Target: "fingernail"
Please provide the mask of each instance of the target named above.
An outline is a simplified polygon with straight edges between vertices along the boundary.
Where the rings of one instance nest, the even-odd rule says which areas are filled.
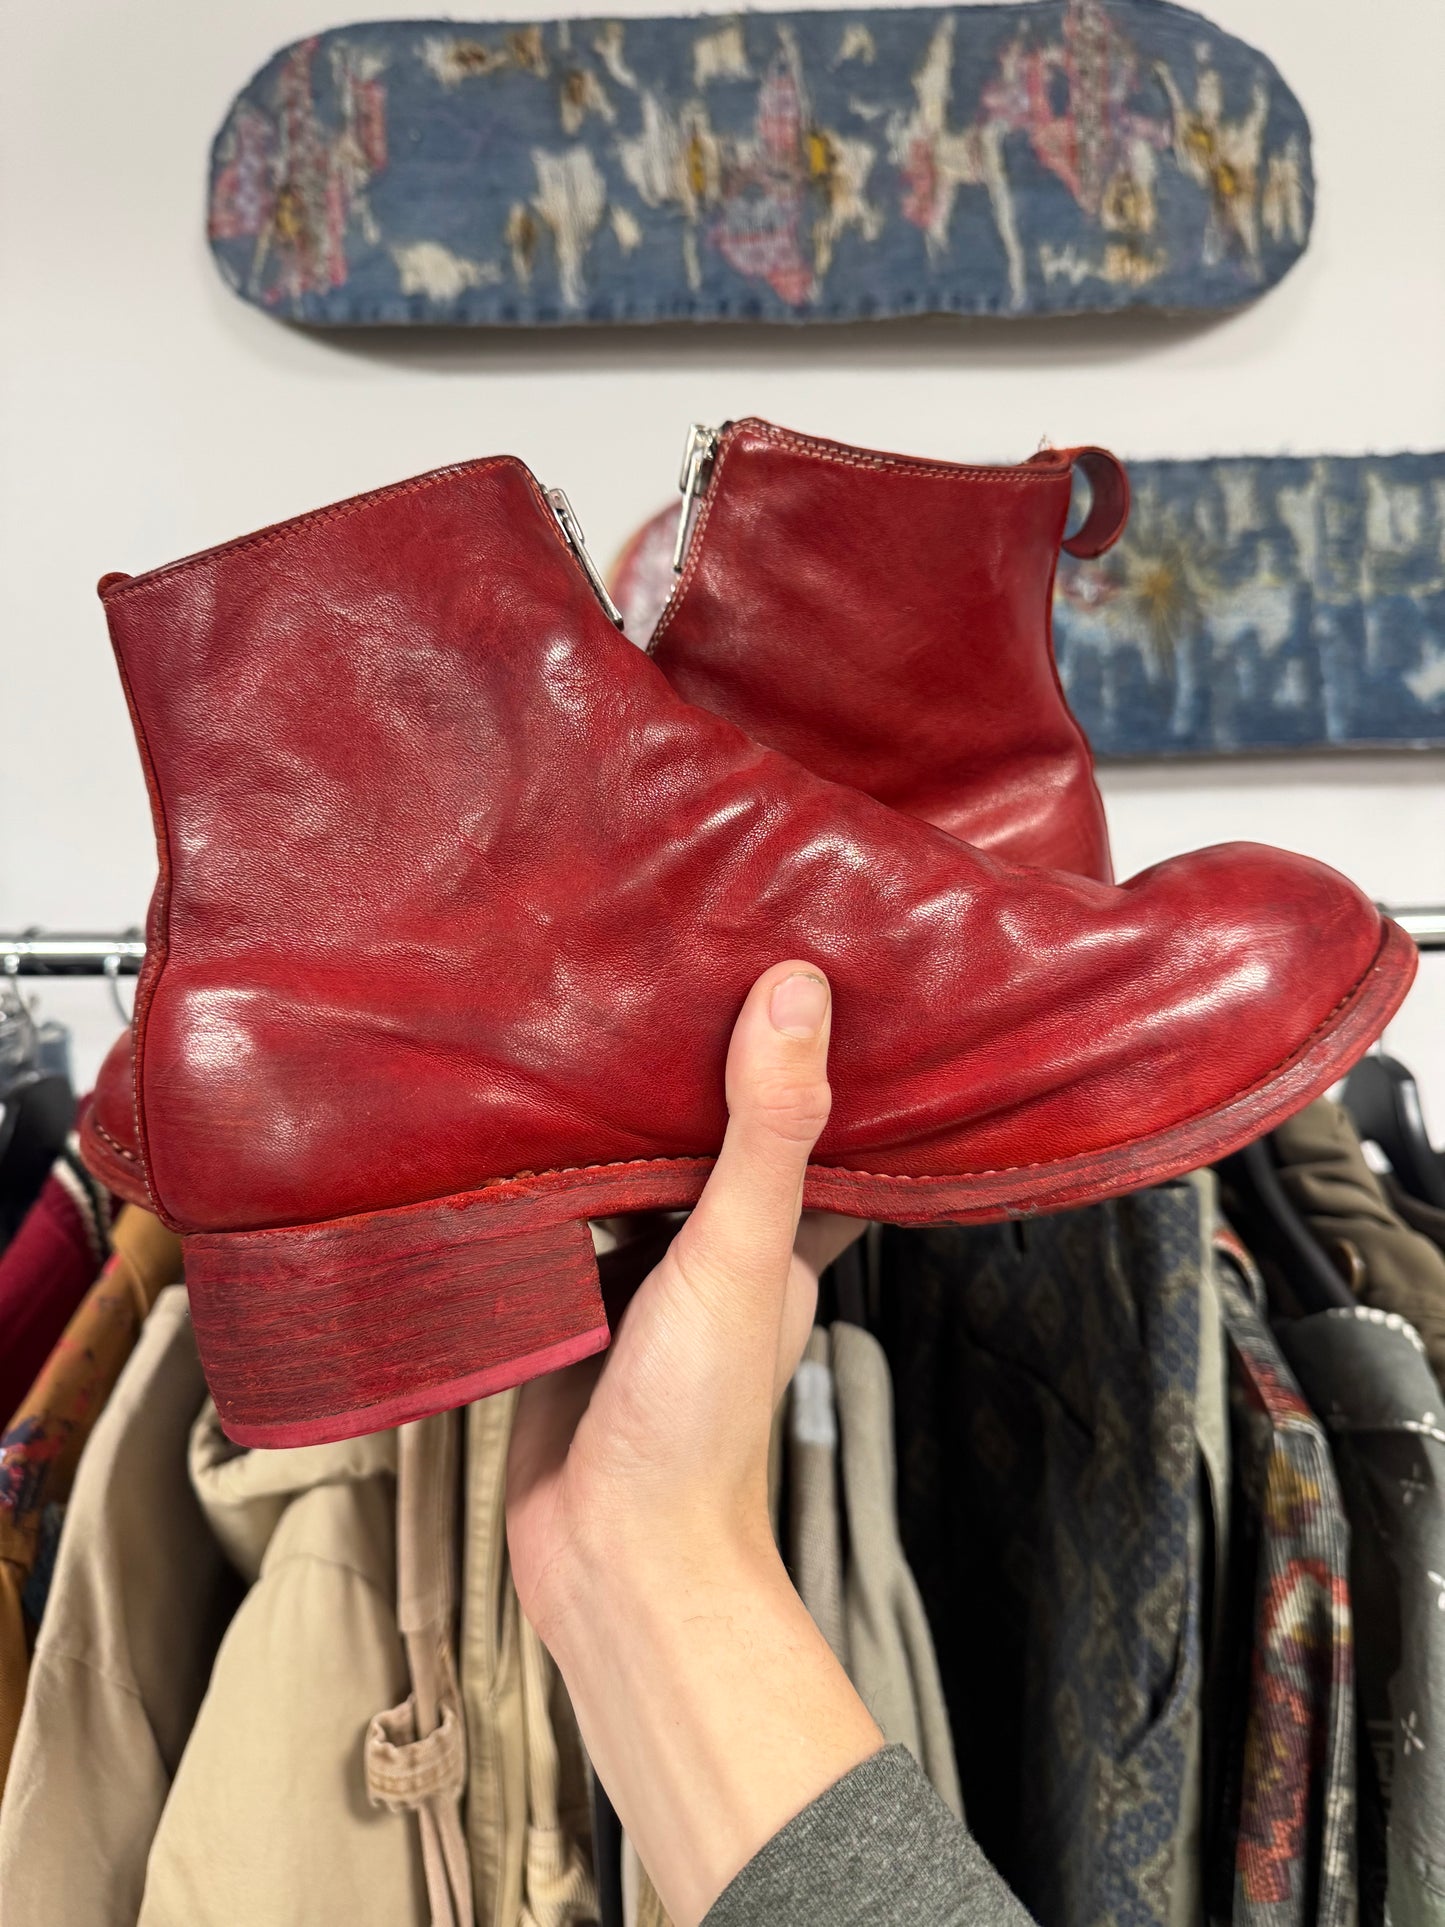
[[[819,976],[796,972],[775,985],[770,1002],[770,1018],[775,1029],[785,1035],[800,1039],[811,1039],[819,1033],[828,1010],[829,998],[828,986]]]

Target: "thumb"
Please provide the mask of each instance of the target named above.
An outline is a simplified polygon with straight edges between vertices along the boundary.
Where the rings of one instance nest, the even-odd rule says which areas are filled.
[[[832,1000],[826,979],[812,964],[794,961],[774,966],[752,988],[735,1025],[727,1059],[726,1082],[729,1122],[720,1154],[700,1201],[681,1232],[674,1250],[685,1274],[701,1289],[715,1284],[736,1309],[747,1296],[776,1310],[790,1263],[808,1159],[828,1117],[831,1099],[826,1072]]]

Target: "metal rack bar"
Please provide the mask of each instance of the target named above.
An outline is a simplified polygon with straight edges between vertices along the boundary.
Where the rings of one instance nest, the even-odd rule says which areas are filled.
[[[1416,942],[1421,950],[1445,949],[1445,908],[1403,908],[1392,911],[1386,906],[1382,906]]]
[[[118,933],[49,933],[33,928],[18,934],[0,934],[0,972],[7,976],[137,976],[146,952],[145,938],[137,926]]]
[[[16,934],[0,934],[0,972],[7,976],[117,977],[137,975],[145,954],[145,939],[139,927],[112,933],[52,933],[34,929]],[[1381,907],[1413,938],[1421,950],[1445,950],[1445,906]]]

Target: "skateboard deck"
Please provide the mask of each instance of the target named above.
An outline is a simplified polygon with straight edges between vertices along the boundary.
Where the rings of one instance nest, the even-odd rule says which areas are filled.
[[[276,53],[237,96],[213,145],[208,232],[220,273],[241,297],[298,323],[510,325],[698,321],[843,321],[942,312],[1007,316],[1125,309],[1226,310],[1254,300],[1286,272],[1307,244],[1314,204],[1309,129],[1300,105],[1267,57],[1194,12],[1157,0],[1033,0],[1027,4],[530,23],[378,22],[321,32]]]

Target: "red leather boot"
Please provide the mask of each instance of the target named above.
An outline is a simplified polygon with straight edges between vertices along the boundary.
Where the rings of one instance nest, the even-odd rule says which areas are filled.
[[[716,431],[693,429],[685,465],[679,579],[650,639],[650,651],[678,692],[831,780],[860,789],[993,855],[1111,880],[1107,831],[1088,744],[1060,688],[1052,647],[1051,606],[1057,553],[1096,556],[1114,544],[1128,519],[1129,495],[1125,469],[1103,449],[1048,450],[1017,467],[964,466],[888,455],[811,438],[750,418]],[[1064,541],[1075,462],[1091,484],[1091,508],[1076,534]]]
[[[650,642],[654,657],[682,694],[830,778],[852,784],[995,855],[1112,880],[1107,834],[1088,745],[1060,690],[1051,641],[1051,589],[1077,461],[1091,483],[1091,509],[1082,527],[1061,545],[1074,555],[1103,554],[1122,533],[1129,510],[1128,476],[1115,457],[1099,449],[1046,451],[1019,467],[962,466],[897,457],[801,436],[754,419],[690,435],[682,477],[689,528],[680,542],[678,508],[657,515],[628,545],[613,575],[619,600],[644,606],[649,631],[674,585],[678,589]],[[148,1203],[135,1140],[130,1034],[109,1053],[98,1083],[86,1139],[91,1167],[119,1196]],[[674,550],[687,567],[681,586],[668,565]]]
[[[1160,865],[1123,888],[1002,864],[806,770],[679,698],[655,665],[618,634],[530,473],[505,457],[463,465],[351,500],[136,578],[106,577],[101,589],[151,793],[161,863],[136,1005],[131,1144],[112,1131],[111,1156],[130,1155],[160,1216],[182,1234],[197,1342],[227,1432],[243,1444],[280,1445],[335,1438],[445,1408],[600,1349],[608,1340],[587,1219],[695,1201],[724,1130],[723,1063],[731,1021],[756,974],[786,955],[815,959],[834,985],[833,1112],[804,1189],[807,1204],[902,1223],[983,1219],[1075,1204],[1193,1168],[1260,1134],[1336,1079],[1377,1034],[1412,979],[1414,946],[1344,879],[1313,862],[1242,844]]]

